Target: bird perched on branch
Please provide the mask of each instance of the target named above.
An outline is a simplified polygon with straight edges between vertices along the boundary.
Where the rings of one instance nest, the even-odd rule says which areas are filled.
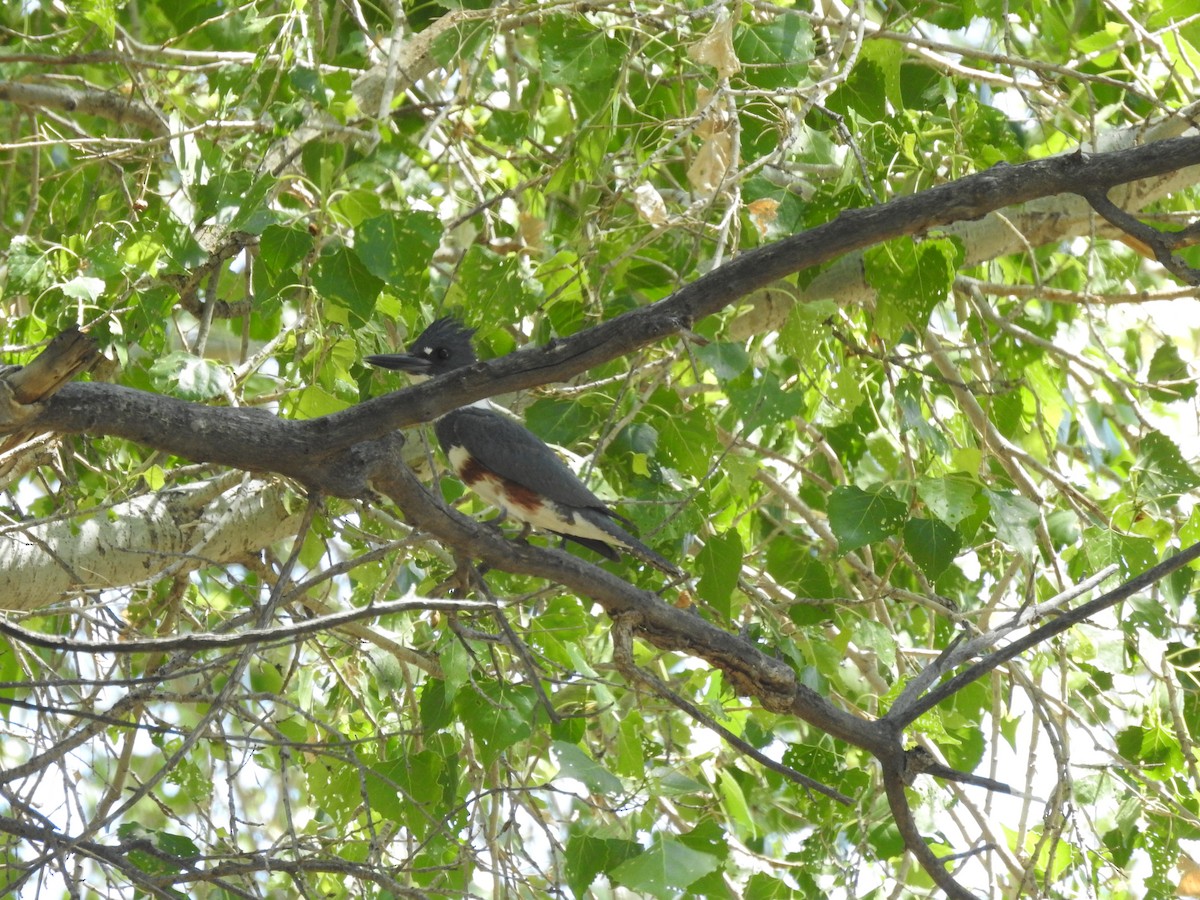
[[[608,507],[588,489],[551,448],[522,425],[480,403],[453,410],[436,420],[433,430],[455,473],[467,487],[501,511],[499,522],[510,516],[524,524],[523,536],[533,526],[589,548],[611,560],[620,560],[619,550],[674,576],[683,574],[680,569],[625,530],[631,523]],[[412,342],[407,353],[367,356],[366,361],[375,366],[407,372],[416,380],[427,380],[477,361],[471,342],[473,331],[449,316],[435,321]]]

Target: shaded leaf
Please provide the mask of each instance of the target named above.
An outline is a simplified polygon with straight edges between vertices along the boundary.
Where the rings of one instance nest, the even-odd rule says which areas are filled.
[[[565,855],[567,878],[572,890],[581,897],[599,874],[607,874],[626,861],[643,853],[641,845],[634,841],[599,836],[582,828],[573,828],[567,842]]]
[[[945,476],[919,479],[916,484],[917,495],[931,512],[952,529],[965,519],[976,513],[978,508],[976,500],[979,494],[980,487],[977,481],[969,476],[954,474]]]
[[[828,512],[830,526],[839,543],[840,552],[845,553],[885,538],[899,530],[907,515],[907,506],[887,488],[870,491],[865,491],[855,486],[840,486],[835,488],[830,499]]]
[[[571,778],[582,783],[592,792],[610,795],[617,795],[623,791],[623,784],[618,778],[585,753],[578,745],[555,741],[551,746],[559,766],[558,776]]]
[[[716,869],[721,864],[717,858],[709,854],[695,851],[675,840],[657,838],[652,846],[638,855],[611,870],[610,875],[613,881],[635,891],[641,891],[663,900],[668,900],[702,876]]]
[[[709,537],[697,558],[696,567],[702,574],[696,589],[700,596],[728,618],[730,612],[730,599],[737,584],[744,558],[744,551],[741,539],[735,530]]]
[[[376,300],[383,285],[383,281],[371,273],[363,264],[357,255],[342,246],[321,256],[312,272],[313,284],[325,299],[350,311],[354,327],[360,327],[372,315]]]
[[[996,530],[997,537],[1026,556],[1032,556],[1035,544],[1035,530],[1039,513],[1037,505],[1026,498],[1011,492],[1003,492],[984,489],[984,493],[990,504],[991,518]]]
[[[961,536],[953,529],[937,520],[914,518],[905,523],[903,535],[906,549],[913,560],[929,579],[935,579],[950,566],[963,544]]]
[[[232,373],[224,365],[183,352],[174,352],[159,358],[150,366],[150,373],[159,390],[190,400],[207,400],[222,396],[233,387]]]

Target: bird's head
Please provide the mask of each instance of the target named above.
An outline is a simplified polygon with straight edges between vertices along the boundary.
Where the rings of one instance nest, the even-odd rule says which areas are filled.
[[[475,333],[453,317],[444,317],[433,322],[411,343],[406,353],[367,356],[365,361],[372,365],[409,373],[414,381],[422,381],[474,363],[477,359],[471,344],[471,337]]]

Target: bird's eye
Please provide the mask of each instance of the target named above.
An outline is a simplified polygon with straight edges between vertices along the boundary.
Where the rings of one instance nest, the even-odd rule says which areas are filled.
[[[436,357],[440,360],[445,360],[449,358],[451,354],[450,350],[446,348],[442,347],[443,348],[438,348],[435,352]]]

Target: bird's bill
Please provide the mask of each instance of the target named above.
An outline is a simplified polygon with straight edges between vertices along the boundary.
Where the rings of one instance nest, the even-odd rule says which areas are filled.
[[[374,355],[365,357],[365,361],[372,365],[393,370],[401,371],[417,375],[427,375],[432,363],[427,359],[416,355],[405,353],[399,354],[392,354]]]

